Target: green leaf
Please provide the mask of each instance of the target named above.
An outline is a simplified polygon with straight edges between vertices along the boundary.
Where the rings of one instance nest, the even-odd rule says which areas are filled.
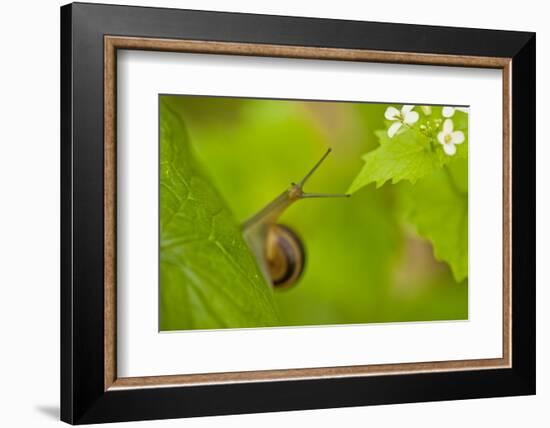
[[[385,131],[379,131],[375,132],[380,141],[380,146],[362,157],[365,163],[362,169],[353,182],[348,191],[350,193],[354,193],[362,187],[375,182],[377,187],[381,187],[386,181],[391,180],[394,184],[402,180],[408,180],[413,183],[417,180],[429,174],[448,161],[440,152],[432,149],[428,139],[410,128],[390,139]]]
[[[264,279],[253,255],[242,237],[241,230],[231,212],[194,157],[183,122],[171,109],[166,101],[161,99],[160,114],[160,330],[260,327],[275,325],[277,318],[271,288]]]
[[[450,267],[457,283],[468,277],[468,204],[467,181],[467,160],[453,161],[452,167],[446,167],[420,180],[416,184],[403,187],[400,192],[404,205],[406,219],[415,226],[419,235],[431,241],[436,259],[447,263]]]

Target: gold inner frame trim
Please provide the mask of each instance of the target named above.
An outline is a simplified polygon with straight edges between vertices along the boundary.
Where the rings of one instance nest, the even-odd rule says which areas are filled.
[[[352,377],[414,373],[506,368],[511,367],[511,330],[512,326],[511,303],[511,210],[511,194],[512,176],[511,153],[511,58],[447,55],[330,48],[204,41],[105,36],[104,41],[104,390],[142,388],[270,381],[286,381],[303,379]],[[116,356],[116,194],[116,123],[117,49],[270,57],[409,64],[450,66],[501,69],[503,84],[503,293],[502,358],[410,363],[271,370],[121,378],[117,377]]]

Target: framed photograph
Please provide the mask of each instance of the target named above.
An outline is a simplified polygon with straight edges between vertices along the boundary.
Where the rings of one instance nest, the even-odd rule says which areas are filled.
[[[61,223],[61,420],[75,424],[535,394],[535,37],[533,33],[75,3],[61,8]]]

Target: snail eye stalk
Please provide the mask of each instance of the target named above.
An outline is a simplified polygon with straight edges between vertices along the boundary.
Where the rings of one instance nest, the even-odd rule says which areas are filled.
[[[321,158],[306,175],[297,185],[301,188],[302,188],[307,181],[318,168],[326,158],[331,152],[333,148],[328,148],[327,150]]]
[[[301,190],[302,190],[304,185],[307,181],[313,174],[332,151],[332,148],[328,148],[327,150],[321,158],[306,175],[298,184],[291,183],[292,186],[295,186]],[[302,192],[300,196],[302,198],[327,198],[350,197],[352,194],[336,194],[314,193],[310,193]]]
[[[340,197],[344,198],[351,197],[351,194],[334,194],[314,193],[303,193],[301,198],[338,198]]]

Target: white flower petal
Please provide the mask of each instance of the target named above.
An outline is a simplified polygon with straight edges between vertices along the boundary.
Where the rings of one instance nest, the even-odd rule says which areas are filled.
[[[413,105],[403,105],[402,110],[401,108],[401,113],[404,118],[408,113],[412,111],[415,106]]]
[[[432,110],[431,107],[432,106],[421,106],[421,109],[423,113],[427,116],[431,115]]]
[[[419,114],[415,111],[409,111],[404,117],[404,122],[409,125],[411,125],[417,122],[419,118]]]
[[[453,132],[454,124],[453,126],[453,121],[450,119],[446,119],[443,124],[443,132],[447,134],[449,134]]]
[[[445,145],[445,135],[447,135],[443,132],[439,132],[437,136],[438,142],[443,145]]]
[[[455,112],[455,108],[451,107],[443,107],[442,111],[442,115],[447,118],[449,118],[453,116]]]
[[[391,138],[395,135],[402,125],[402,123],[400,122],[394,122],[390,127],[387,132],[388,136]]]
[[[450,156],[454,155],[456,152],[456,148],[454,144],[450,143],[449,144],[445,144],[443,145],[443,149],[446,154]]]
[[[384,115],[387,120],[396,120],[399,116],[400,113],[398,109],[390,106],[390,107],[387,108]]]
[[[459,144],[463,143],[465,139],[464,135],[462,131],[455,131],[451,133],[452,143],[455,144]]]
[[[455,110],[457,110],[467,114],[469,113],[469,108],[462,108],[456,107]]]

